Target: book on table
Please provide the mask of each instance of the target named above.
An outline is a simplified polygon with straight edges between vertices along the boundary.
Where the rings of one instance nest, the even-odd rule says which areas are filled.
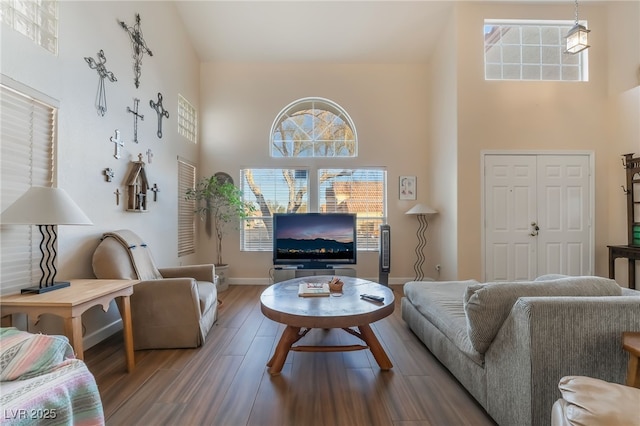
[[[329,283],[299,283],[298,296],[305,297],[330,296]]]

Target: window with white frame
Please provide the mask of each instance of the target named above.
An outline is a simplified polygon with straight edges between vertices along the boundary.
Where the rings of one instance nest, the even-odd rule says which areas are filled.
[[[0,125],[1,155],[0,162],[1,190],[0,205],[2,212],[6,209],[32,186],[52,187],[54,172],[54,147],[56,135],[57,108],[45,102],[35,93],[28,94],[0,84]],[[1,236],[0,285],[3,293],[30,286],[39,281],[41,275],[39,263],[42,256],[39,247],[41,239],[38,231],[35,226],[14,225],[0,225]]]
[[[487,18],[484,23],[484,46],[485,80],[532,80],[555,81],[588,81],[588,52],[584,51],[578,54],[571,54],[565,53],[565,37],[575,22],[569,21],[492,20]]]
[[[0,3],[0,21],[6,24],[16,31],[26,36],[40,46],[52,53],[57,55],[58,47],[58,2],[55,0],[50,1],[42,0],[2,0]]]
[[[304,98],[290,104],[280,112],[273,123],[270,135],[270,150],[272,158],[291,157],[357,157],[357,138],[354,124],[345,110],[334,102],[321,98]]]
[[[187,200],[186,197],[187,190],[195,188],[196,182],[196,166],[191,162],[178,156],[178,253],[179,257],[195,253],[195,214],[196,204],[195,200]]]
[[[197,132],[198,120],[196,108],[181,95],[179,93],[178,98],[178,133],[193,143],[197,143]]]
[[[284,168],[246,168],[242,170],[240,187],[245,201],[254,204],[255,210],[241,228],[241,249],[245,251],[272,251],[272,213],[340,212],[357,214],[358,250],[378,250],[379,240],[378,236],[380,224],[386,223],[386,170],[381,168],[318,167],[305,166]],[[338,157],[355,157],[357,152],[357,140],[355,127],[348,114],[340,106],[329,100],[318,98],[304,98],[285,107],[277,116],[271,130],[270,146],[272,158],[294,161],[310,157],[330,159]]]
[[[241,180],[240,189],[243,194],[244,201],[252,203],[256,208],[249,218],[245,219],[244,224],[241,228],[241,248],[245,251],[268,251],[272,249],[272,213],[301,213],[310,211],[309,206],[309,171],[304,168],[271,169],[266,168],[241,169]]]

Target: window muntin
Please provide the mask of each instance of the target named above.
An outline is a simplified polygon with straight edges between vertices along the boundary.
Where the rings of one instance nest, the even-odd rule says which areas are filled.
[[[270,149],[271,157],[357,157],[357,140],[355,127],[350,117],[340,106],[330,100],[318,98],[304,98],[290,104],[280,112],[273,123],[270,135]]]
[[[555,81],[588,81],[588,51],[575,55],[564,53],[565,47],[565,35],[575,23],[569,21],[485,20],[484,33],[485,80],[532,80]]]
[[[26,36],[40,46],[52,53],[57,55],[58,45],[58,2],[55,0],[50,1],[40,0],[2,0],[0,3],[0,21],[6,24],[16,31]]]
[[[198,121],[197,112],[196,108],[181,95],[179,93],[178,98],[178,133],[193,143],[197,143],[197,129]]]
[[[56,137],[57,108],[22,92],[0,84],[0,162],[1,190],[0,205],[2,212],[14,202],[32,186],[52,187],[54,172],[54,149]],[[0,227],[1,239],[0,280],[2,292],[11,292],[20,288],[30,286],[39,281],[41,274],[39,263],[42,256],[39,247],[41,239],[36,226],[2,225]]]
[[[192,162],[178,157],[178,255],[179,257],[195,253],[195,218],[196,200],[188,200],[185,198],[186,190],[195,188],[196,182],[196,167]]]

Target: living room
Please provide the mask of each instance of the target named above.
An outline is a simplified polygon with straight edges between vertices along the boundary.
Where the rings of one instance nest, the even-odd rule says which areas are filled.
[[[481,154],[486,151],[549,152],[590,152],[594,159],[594,275],[608,276],[607,244],[624,244],[626,237],[623,154],[640,152],[640,64],[639,3],[635,1],[580,1],[580,18],[589,22],[588,82],[486,81],[484,75],[482,27],[485,19],[574,20],[573,1],[528,2],[438,2],[438,23],[433,50],[411,59],[278,59],[278,45],[260,45],[260,33],[253,40],[262,56],[242,57],[202,58],[189,30],[197,15],[193,4],[174,2],[77,2],[58,2],[58,54],[52,54],[2,23],[2,82],[50,100],[58,109],[54,185],[64,189],[93,222],[93,226],[59,226],[58,273],[62,279],[93,278],[91,258],[102,233],[123,228],[135,230],[148,243],[159,266],[211,263],[215,258],[215,244],[198,221],[196,253],[178,257],[177,218],[178,214],[177,157],[196,164],[198,177],[225,171],[237,180],[243,167],[280,167],[293,164],[269,158],[269,130],[279,111],[297,99],[313,96],[334,100],[349,113],[358,130],[358,156],[349,160],[349,167],[384,167],[387,174],[387,222],[392,226],[391,284],[399,285],[414,278],[417,220],[404,213],[417,203],[427,204],[440,212],[429,220],[425,275],[438,280],[483,279],[482,244]],[[268,285],[272,253],[241,251],[237,232],[226,238],[225,251],[231,285]],[[380,28],[388,17],[405,16],[407,27],[418,32],[421,17],[426,18],[419,2],[326,2],[348,18],[377,13]],[[149,181],[160,189],[144,214],[127,212],[122,194],[132,161],[137,161],[142,153]],[[270,7],[268,2],[197,2],[213,8],[212,26],[248,25]],[[91,347],[119,329],[119,316],[115,308],[106,313],[97,308],[86,315],[85,347]],[[178,134],[176,112],[178,94],[197,107],[199,125],[197,145]],[[141,57],[140,88],[135,87],[131,38],[118,21],[134,26],[136,13],[141,17],[140,26],[146,45],[153,54]],[[359,253],[357,276],[374,279],[378,274],[378,252]],[[398,194],[398,176],[416,176],[417,200],[400,200]],[[102,49],[106,58],[105,66],[118,80],[101,79],[84,58],[97,58]],[[104,117],[95,111],[96,93],[102,80],[108,106]],[[134,108],[134,97],[145,119],[138,121],[137,145],[133,140],[133,119],[126,107]],[[169,117],[160,121],[148,102],[157,101],[161,92]],[[114,130],[120,130],[124,141],[119,160],[114,157]],[[305,2],[286,2],[278,6],[303,14]],[[304,159],[304,166],[334,166],[326,161]],[[618,267],[618,283],[627,287],[625,267]],[[52,320],[48,332],[61,332],[62,325]],[[109,183],[103,173],[108,167],[115,175]],[[18,290],[1,285],[3,294]],[[231,37],[222,40],[231,46],[237,40]],[[163,127],[163,138],[157,136],[159,122]],[[402,13],[391,14],[395,3]],[[304,28],[302,17],[294,29]]]

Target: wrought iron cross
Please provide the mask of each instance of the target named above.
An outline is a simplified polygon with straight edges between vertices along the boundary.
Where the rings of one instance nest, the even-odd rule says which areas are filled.
[[[115,132],[115,136],[110,137],[110,141],[114,143],[115,145],[115,150],[114,157],[117,159],[121,158],[120,157],[120,148],[124,146],[124,142],[121,140],[120,135],[120,131],[116,129]]]
[[[158,91],[158,102],[156,103],[152,100],[150,100],[150,106],[157,112],[158,120],[158,124],[157,137],[162,138],[162,117],[169,118],[169,112],[164,108],[162,104],[163,98],[162,94]]]
[[[140,15],[136,13],[135,17],[136,23],[130,28],[124,21],[117,21],[120,25],[129,35],[132,45],[134,64],[133,68],[134,70],[134,82],[137,89],[140,84],[141,68],[142,58],[146,52],[149,56],[153,56],[152,51],[147,46],[140,28]]]
[[[156,183],[155,182],[152,188],[149,189],[154,192],[154,202],[157,202],[157,193],[160,192],[160,191]]]
[[[102,49],[97,54],[97,61],[90,57],[86,57],[84,58],[91,69],[96,69],[99,76],[99,83],[96,98],[96,106],[98,114],[104,116],[107,110],[107,106],[105,86],[104,82],[105,78],[112,82],[118,81],[117,80],[113,73],[107,70],[105,66],[107,61]]]
[[[120,194],[121,194],[119,190],[119,188],[117,188],[114,192],[114,193],[116,196],[116,204],[119,205],[120,198]]]
[[[131,109],[128,105],[127,108],[127,112],[133,114],[134,124],[134,142],[138,144],[137,133],[137,123],[138,119],[142,120],[143,122],[144,118],[144,115],[143,115],[138,112],[139,100],[138,98],[134,98],[134,109]]]
[[[151,149],[148,149],[146,152],[148,163],[150,164],[152,163],[152,159],[154,155]]]

